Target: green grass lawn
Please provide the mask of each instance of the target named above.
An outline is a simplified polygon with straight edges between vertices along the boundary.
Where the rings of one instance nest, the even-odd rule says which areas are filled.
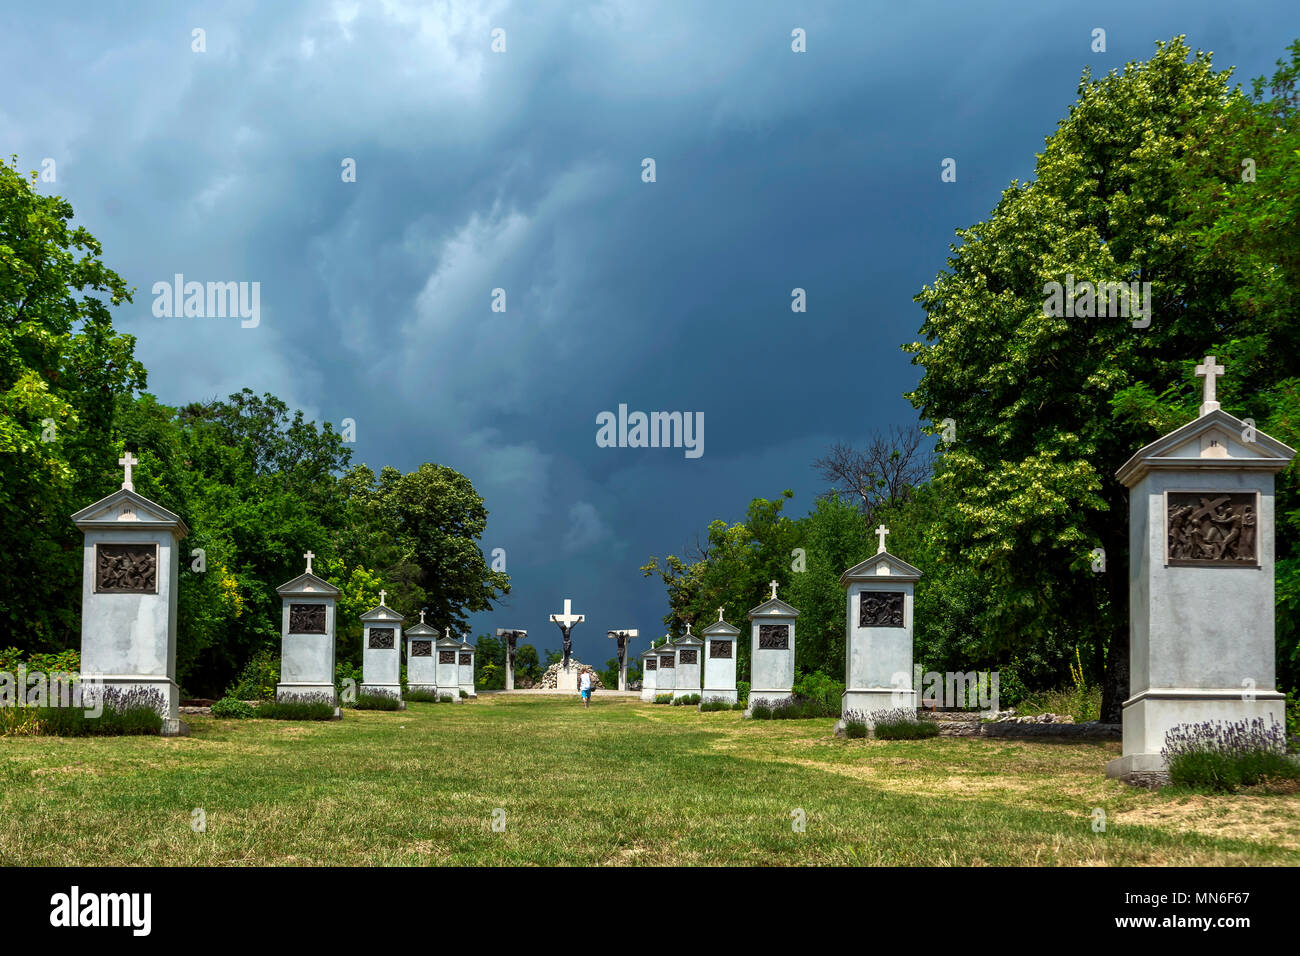
[[[575,699],[490,696],[460,706],[413,703],[402,713],[346,711],[343,721],[310,723],[189,717],[190,738],[0,738],[0,863],[37,865],[706,864],[1029,864],[1300,864],[1300,797],[1293,795],[1176,796],[1132,789],[1104,778],[1104,763],[1119,752],[1118,744],[1071,744],[952,738],[895,742],[835,739],[831,720],[745,722],[737,712],[710,713],[597,696],[589,712]],[[1091,810],[1106,810],[1106,833],[1093,833]],[[194,808],[206,811],[206,833],[190,827]],[[495,808],[506,811],[504,833],[491,827]],[[806,816],[805,833],[792,828],[797,809]]]

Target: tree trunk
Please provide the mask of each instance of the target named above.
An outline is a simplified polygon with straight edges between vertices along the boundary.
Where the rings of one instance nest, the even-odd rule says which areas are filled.
[[[1130,695],[1130,651],[1129,556],[1127,546],[1127,501],[1125,496],[1118,505],[1123,511],[1124,519],[1119,528],[1113,528],[1105,544],[1108,561],[1109,609],[1110,631],[1103,679],[1100,718],[1103,722],[1120,723],[1123,703]]]

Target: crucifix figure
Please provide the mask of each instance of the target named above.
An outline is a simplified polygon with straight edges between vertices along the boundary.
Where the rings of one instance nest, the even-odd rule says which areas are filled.
[[[572,645],[571,636],[572,629],[576,624],[585,621],[585,615],[571,613],[571,599],[564,599],[564,612],[560,614],[550,614],[550,620],[559,626],[563,636],[563,666],[566,671],[569,666]]]
[[[890,532],[885,525],[881,524],[876,530],[879,540],[878,554],[886,551],[885,538]]]
[[[1202,416],[1221,407],[1216,398],[1216,378],[1226,373],[1225,366],[1215,363],[1215,356],[1207,355],[1203,363],[1196,366],[1195,371],[1196,376],[1203,378],[1203,400],[1198,413]]]
[[[123,457],[118,460],[118,464],[125,467],[125,477],[121,487],[126,490],[134,491],[132,477],[132,468],[140,462],[134,457],[131,452],[126,451]]]
[[[771,588],[771,599],[773,600],[777,599],[777,591],[778,583],[774,578],[769,584]]]
[[[514,690],[514,680],[516,645],[518,639],[527,636],[527,630],[497,628],[496,633],[497,637],[505,639],[506,661],[505,690]]]
[[[303,555],[307,562],[306,573],[312,573],[312,561],[316,555],[310,550]]]

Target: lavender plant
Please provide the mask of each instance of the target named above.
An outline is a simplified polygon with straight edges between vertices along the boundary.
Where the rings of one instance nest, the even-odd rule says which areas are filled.
[[[1300,779],[1300,764],[1287,758],[1285,729],[1273,719],[1267,725],[1262,717],[1232,722],[1213,721],[1175,726],[1168,731],[1162,753],[1168,765],[1171,784],[1228,793],[1258,783],[1269,777]]]

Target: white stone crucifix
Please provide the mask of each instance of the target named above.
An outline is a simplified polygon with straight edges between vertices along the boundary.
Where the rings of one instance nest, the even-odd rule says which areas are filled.
[[[777,593],[778,583],[775,579],[769,582],[771,589],[771,599],[773,600],[777,599]]]
[[[139,464],[139,460],[133,456],[130,451],[126,451],[123,457],[118,460],[118,464],[125,467],[125,474],[124,481],[121,487],[126,490],[133,491],[132,470],[135,465]]]
[[[1203,416],[1221,407],[1216,398],[1216,378],[1225,374],[1226,370],[1222,364],[1216,364],[1214,355],[1207,355],[1203,363],[1196,366],[1195,371],[1196,376],[1203,378],[1203,398],[1199,414]]]
[[[885,538],[890,532],[885,525],[881,524],[876,530],[879,540],[878,554],[886,551]]]
[[[573,614],[571,611],[571,599],[564,599],[564,612],[561,614],[550,614],[550,621],[560,624],[562,627],[569,628],[577,623],[581,623],[585,621],[585,615],[579,614]]]
[[[310,550],[303,555],[307,562],[306,569],[306,573],[313,573],[312,568],[312,562],[316,555]]]

